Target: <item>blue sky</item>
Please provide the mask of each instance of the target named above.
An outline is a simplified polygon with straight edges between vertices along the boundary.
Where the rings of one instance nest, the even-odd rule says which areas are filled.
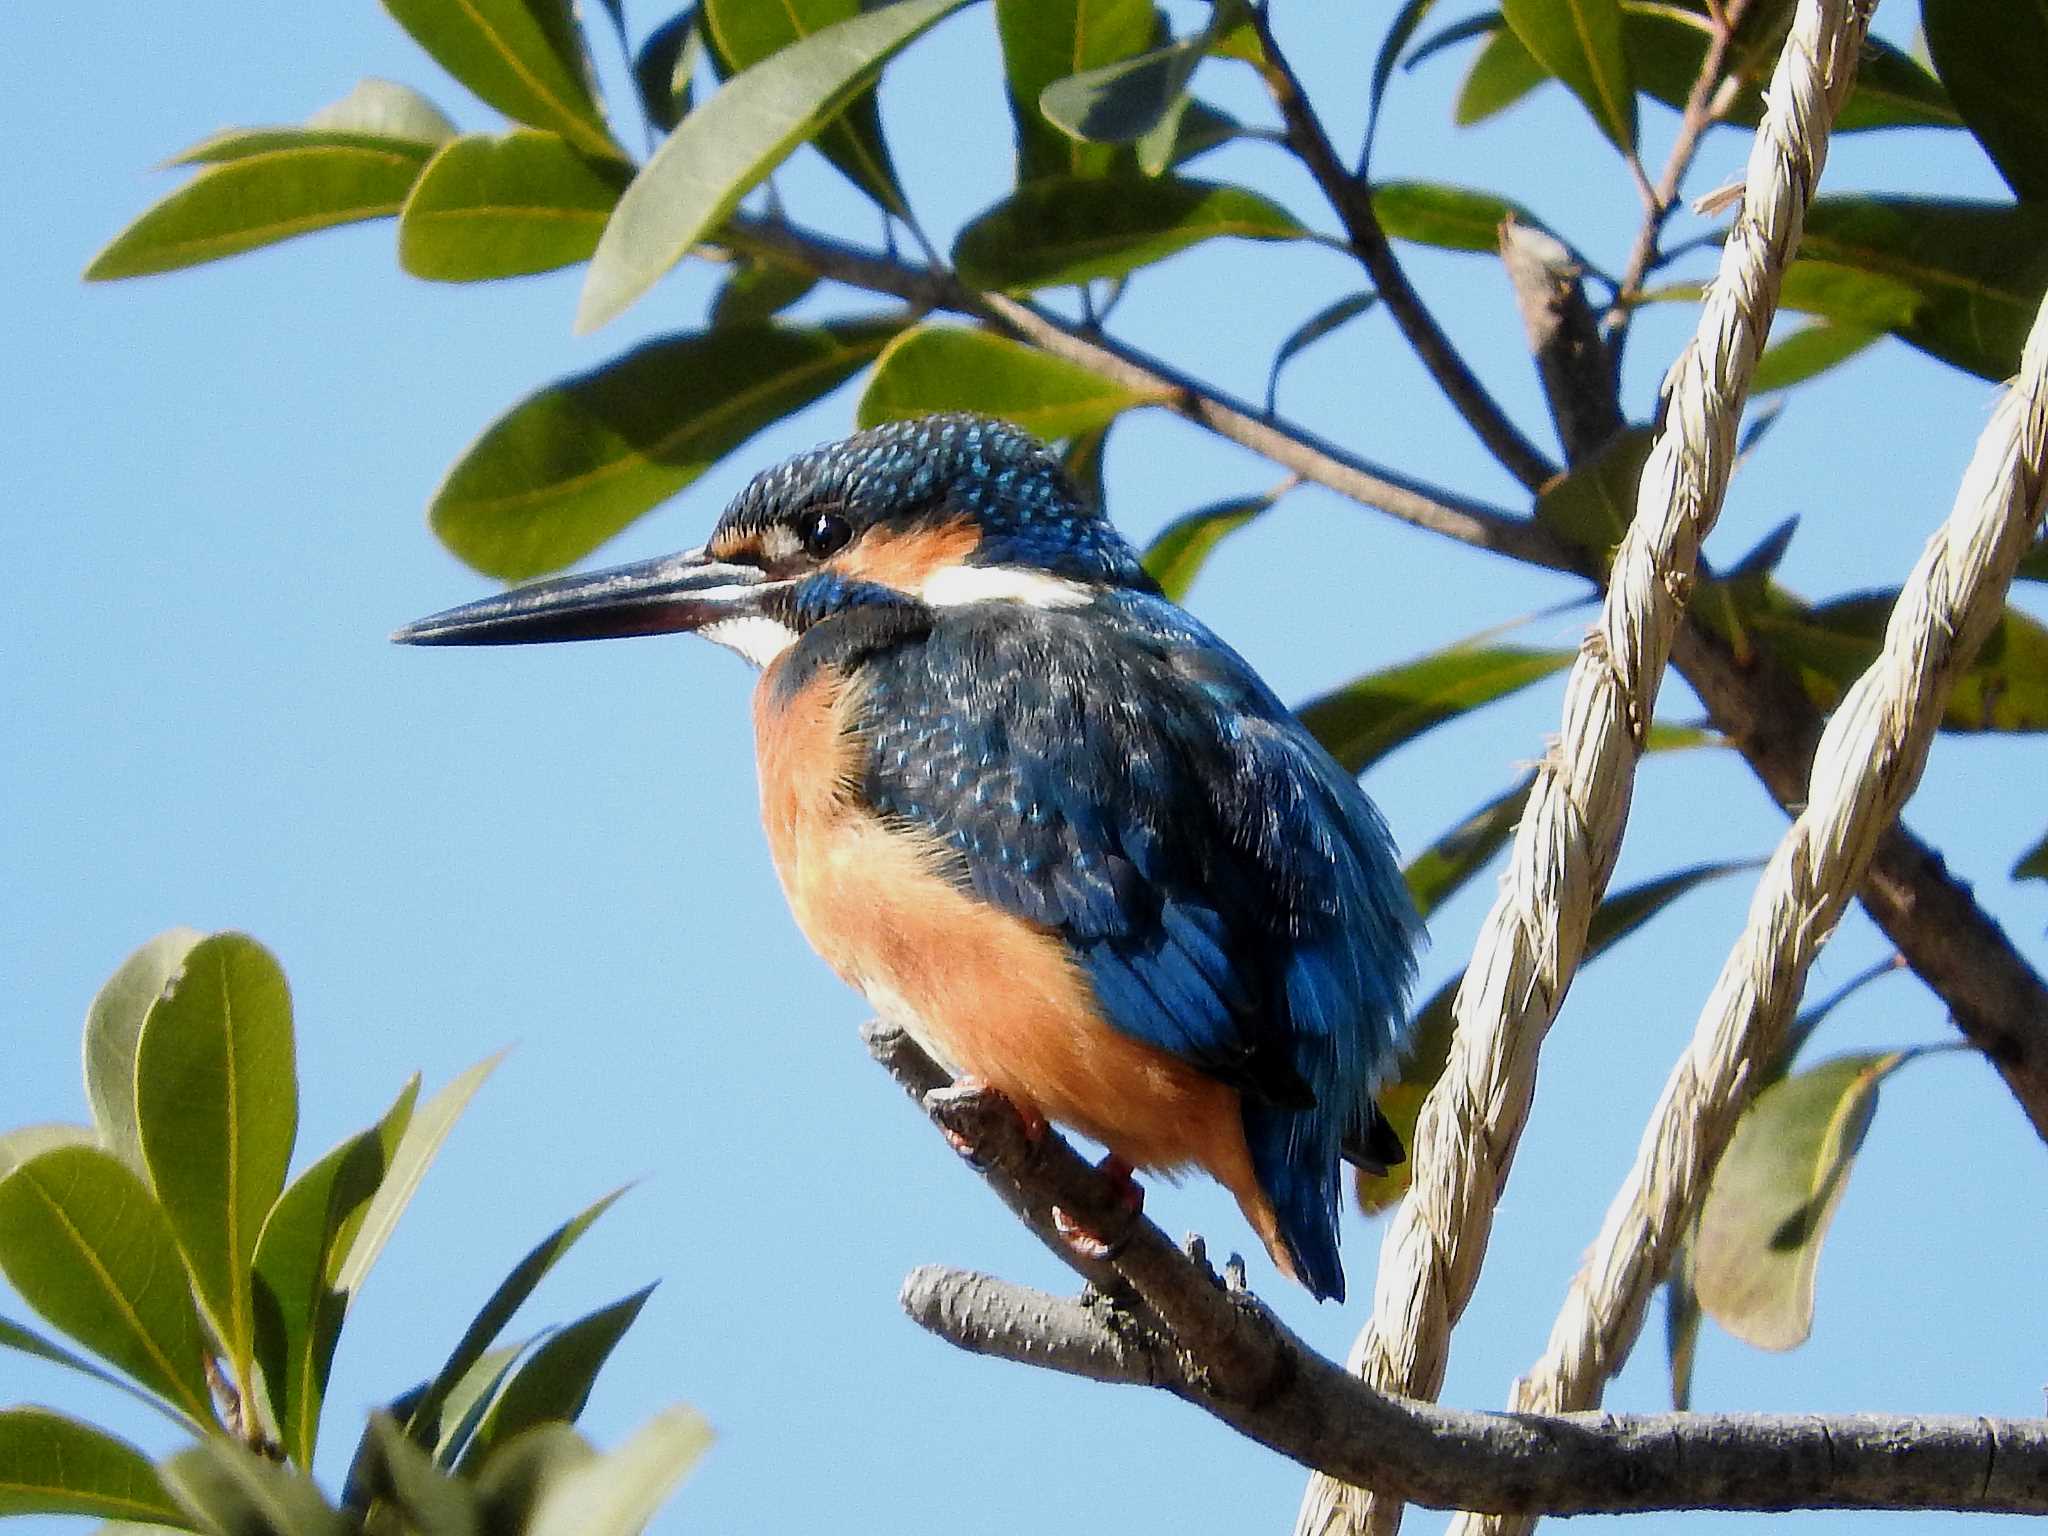
[[[198,0],[168,11],[24,10],[0,69],[18,133],[0,253],[0,418],[14,423],[0,473],[0,559],[13,576],[0,616],[1,1125],[82,1116],[77,1026],[97,985],[133,946],[172,923],[247,929],[282,957],[298,1000],[303,1162],[376,1115],[414,1069],[432,1086],[507,1043],[516,1047],[454,1136],[364,1294],[338,1360],[324,1473],[336,1481],[361,1415],[438,1361],[500,1273],[551,1225],[624,1179],[641,1180],[540,1293],[530,1322],[561,1320],[663,1277],[585,1418],[605,1444],[672,1399],[702,1408],[720,1438],[661,1530],[984,1531],[1111,1519],[1129,1531],[1281,1528],[1301,1472],[1178,1403],[961,1356],[900,1317],[895,1288],[913,1264],[945,1260],[1059,1287],[1067,1283],[863,1055],[860,1006],[807,951],[785,913],[756,830],[744,668],[684,641],[469,653],[406,652],[384,642],[394,624],[487,590],[432,541],[421,508],[461,446],[527,390],[699,318],[713,274],[684,268],[613,328],[571,339],[578,272],[479,287],[432,287],[397,272],[389,224],[340,231],[182,275],[93,288],[77,279],[91,253],[174,181],[147,168],[220,125],[297,120],[372,73],[423,87],[468,130],[494,126],[372,3],[256,9]],[[2039,1413],[2048,1347],[2039,1145],[1986,1066],[1957,1054],[1925,1060],[1890,1083],[1822,1264],[1813,1341],[1770,1357],[1708,1330],[1697,1376],[1700,1407]],[[1576,985],[1547,1048],[1537,1104],[1444,1396],[1489,1408],[1531,1360],[1743,915],[1744,881],[1698,892]],[[1293,699],[1571,596],[1573,589],[1308,491],[1220,552],[1190,602]],[[1888,341],[1798,395],[1738,481],[1709,553],[1725,563],[1790,514],[1802,519],[1782,576],[1815,597],[1896,582],[1944,511],[1991,396],[1988,387]],[[1617,266],[1637,213],[1621,164],[1554,88],[1478,132],[1450,130],[1451,59],[1399,79],[1381,136],[1380,170],[1508,191]],[[1270,351],[1307,312],[1361,283],[1333,251],[1222,246],[1195,251],[1136,288],[1116,318],[1127,338],[1256,398]],[[981,6],[943,25],[891,75],[883,109],[895,154],[927,227],[949,234],[999,190],[1009,155],[990,11]],[[1282,409],[1369,456],[1507,505],[1516,497],[1376,315],[1305,356],[1283,382]],[[2041,966],[2048,888],[2005,875],[2042,823],[2037,743],[1944,737],[1909,816]],[[1557,724],[1555,684],[1442,730],[1376,766],[1366,782],[1410,852],[1509,782]],[[1617,881],[1770,850],[1784,821],[1732,756],[1695,752],[1645,769]],[[1110,512],[1137,539],[1194,505],[1272,484],[1272,468],[1162,416],[1137,414],[1111,437]],[[1486,259],[1415,253],[1411,268],[1502,399],[1535,432],[1543,418],[1506,287]],[[1155,1186],[1152,1214],[1251,1253],[1252,1281],[1310,1341],[1340,1356],[1365,1315],[1380,1227],[1347,1222],[1351,1305],[1319,1307],[1275,1277],[1225,1195]],[[695,542],[752,471],[852,425],[851,389],[760,438],[602,553],[622,560]],[[1281,22],[1341,144],[1356,142],[1364,77],[1392,2],[1294,6]],[[1840,143],[1830,184],[2000,196],[1989,165],[1963,135],[1887,134]],[[1904,976],[1869,988],[1827,1024],[1822,1053],[1949,1038],[1940,1005]],[[0,1360],[0,1401],[47,1400],[108,1419],[163,1452],[159,1428],[14,1357]],[[781,181],[797,215],[868,237],[873,221],[831,173],[803,159]],[[1329,223],[1300,175],[1255,144],[1205,163]],[[1640,416],[1689,319],[1674,308],[1637,325],[1628,404]],[[1461,964],[1492,887],[1485,878],[1437,916],[1425,987]],[[1818,993],[1884,954],[1883,941],[1853,912],[1813,973]],[[1660,1407],[1664,1386],[1656,1319],[1609,1404]],[[1711,139],[1693,190],[1739,173],[1742,139]],[[1218,98],[1256,116],[1240,72],[1211,65]],[[1533,624],[1530,643],[1573,644],[1578,613]],[[1761,1520],[1700,1515],[1658,1526],[1760,1531]],[[1653,165],[1673,118],[1645,109]],[[1879,28],[1902,42],[1917,16],[1898,5]],[[1697,713],[1674,678],[1663,714]]]

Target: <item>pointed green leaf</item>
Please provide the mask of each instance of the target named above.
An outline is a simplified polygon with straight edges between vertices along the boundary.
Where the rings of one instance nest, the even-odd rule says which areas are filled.
[[[452,467],[429,505],[430,526],[450,551],[484,574],[514,581],[562,569],[588,554],[775,421],[826,394],[878,355],[901,325],[892,320],[843,322],[803,329],[762,325],[674,335],[647,342],[605,365],[540,390],[491,425]]]
[[[1547,71],[1562,81],[1583,104],[1603,134],[1627,155],[1635,150],[1637,126],[1634,86],[1624,39],[1620,0],[1504,0],[1502,10],[1505,20],[1531,54]]]
[[[1793,386],[1821,374],[1865,350],[1878,339],[1878,332],[1821,320],[1796,329],[1771,344],[1759,360],[1750,384],[1753,396]]]
[[[966,0],[901,0],[838,23],[780,50],[734,78],[678,126],[628,187],[594,256],[575,319],[577,333],[586,333],[616,317],[725,220],[744,195],[797,146],[831,120],[866,88],[889,59]]]
[[[1265,403],[1267,414],[1272,415],[1276,408],[1278,379],[1285,365],[1302,351],[1370,310],[1378,303],[1377,293],[1362,291],[1342,297],[1318,311],[1289,334],[1277,350],[1269,371]]]
[[[84,1035],[84,1074],[88,1100],[101,1141],[140,1174],[143,1170],[141,1144],[135,1118],[135,1057],[144,1019],[202,935],[195,929],[175,927],[155,937],[131,954],[98,993],[88,1011]]]
[[[1158,126],[1138,141],[1135,147],[1138,166],[1146,177],[1156,177],[1246,133],[1239,120],[1197,98],[1184,94]]]
[[[1533,783],[1533,774],[1526,774],[1516,783],[1469,815],[1404,866],[1403,875],[1419,915],[1425,920],[1493,858],[1512,836]]]
[[[527,1253],[503,1280],[469,1326],[444,1365],[405,1418],[405,1432],[421,1443],[429,1446],[438,1440],[440,1415],[450,1396],[496,1341],[505,1326],[551,1268],[624,1192],[623,1188],[607,1194],[562,1225]]]
[[[540,1424],[497,1447],[470,1479],[476,1490],[485,1530],[530,1533],[534,1511],[542,1496],[575,1471],[599,1460],[597,1452],[581,1434],[568,1424],[553,1422]]]
[[[1461,644],[1372,673],[1308,702],[1296,711],[1302,722],[1347,770],[1357,774],[1388,753],[1439,724],[1533,684],[1570,666],[1576,652]]]
[[[454,1467],[467,1449],[480,1424],[495,1402],[532,1340],[490,1349],[481,1355],[447,1395],[441,1409],[432,1448],[436,1463],[445,1469]],[[429,1384],[424,1383],[394,1410],[395,1416],[409,1419]],[[402,1405],[404,1413],[395,1411]]]
[[[2017,196],[2023,200],[2048,200],[2048,98],[2036,87],[2048,74],[2048,10],[2039,4],[2013,4],[2006,0],[1923,0],[1922,19],[1928,51],[1960,114]]]
[[[1882,39],[1866,36],[1854,86],[1837,119],[1835,132],[1850,132],[1899,127],[1960,128],[1963,120],[1942,80],[1907,53]]]
[[[1511,29],[1502,26],[1491,34],[1470,65],[1455,103],[1453,117],[1458,126],[1471,126],[1484,121],[1515,104],[1551,77]]]
[[[1600,557],[1603,565],[1624,534],[1634,515],[1637,489],[1655,434],[1650,426],[1629,427],[1590,457],[1544,488],[1536,500],[1536,521],[1577,548]]]
[[[1364,152],[1361,158],[1361,176],[1369,159],[1387,86],[1403,51],[1435,4],[1435,0],[1406,0],[1391,24],[1376,55],[1369,91],[1368,121]]]
[[[588,85],[583,41],[567,0],[384,0],[385,9],[438,63],[485,102],[519,122],[558,133],[588,153],[617,159],[621,156]]]
[[[632,72],[637,92],[649,124],[664,132],[671,131],[691,110],[695,79],[705,48],[699,7],[692,5],[677,13],[647,38],[633,59]]]
[[[1172,601],[1181,602],[1213,550],[1226,537],[1269,510],[1278,499],[1279,491],[1254,496],[1228,499],[1192,511],[1171,522],[1150,542],[1142,557],[1146,568]]]
[[[308,1474],[268,1460],[234,1441],[214,1437],[167,1460],[160,1469],[165,1488],[200,1530],[216,1536],[357,1536],[355,1524],[330,1507]]]
[[[1023,183],[1047,176],[1102,176],[1116,164],[1116,149],[1074,138],[1054,127],[1039,109],[1040,94],[1057,81],[1135,56],[1153,44],[1156,12],[1152,0],[996,0],[996,19],[1003,52],[1007,92],[1017,135],[1018,181]]]
[[[2021,856],[2012,869],[2010,877],[2015,880],[2026,879],[2048,879],[2048,833],[2044,835],[2040,840]]]
[[[1377,1096],[1382,1111],[1406,1145],[1411,1146],[1422,1103],[1446,1068],[1455,1028],[1454,1002],[1465,973],[1461,972],[1443,983],[1416,1011],[1397,1079],[1382,1086]],[[1599,904],[1590,922],[1580,968],[1591,964],[1686,893],[1703,884],[1758,867],[1753,859],[1700,864],[1614,893]],[[1412,1178],[1412,1164],[1402,1163],[1377,1176],[1360,1171],[1356,1183],[1357,1198],[1364,1213],[1374,1214],[1390,1207],[1406,1193]]]
[[[208,136],[167,162],[170,166],[221,163],[275,150],[317,146],[381,148],[396,142],[422,147],[428,154],[457,135],[456,126],[428,99],[405,85],[373,77],[362,80],[346,97],[314,113],[303,125],[225,129]]]
[[[41,1407],[0,1408],[0,1517],[29,1514],[66,1514],[183,1525],[183,1518],[146,1457],[133,1446],[93,1426]]]
[[[337,1271],[411,1119],[420,1085],[415,1075],[379,1123],[341,1143],[295,1178],[269,1212],[260,1236],[254,1262],[255,1344],[282,1450],[301,1467],[311,1468],[329,1371],[349,1297],[334,1286]]]
[[[2048,287],[2048,206],[1975,203],[1956,200],[1848,195],[1818,199],[1810,209],[1797,259],[1787,271],[1784,305],[1853,325],[1889,329],[1916,348],[1987,379],[2002,380],[2014,372],[2043,289]]]
[[[1412,71],[1439,53],[1476,38],[1490,38],[1508,29],[1498,9],[1465,17],[1447,24],[1414,46],[1402,63],[1403,70]]]
[[[515,1370],[485,1414],[463,1456],[462,1467],[471,1468],[495,1446],[537,1424],[552,1420],[573,1422],[582,1411],[601,1369],[655,1287],[651,1284],[548,1335]]]
[[[859,16],[862,0],[780,0],[768,5],[755,0],[701,0],[706,31],[729,76],[739,74],[784,49],[831,26]],[[871,87],[858,93],[834,120],[819,129],[814,140],[819,151],[880,206],[901,215],[906,207],[883,134],[875,93]]]
[[[83,275],[91,282],[153,274],[209,262],[334,226],[397,214],[431,150],[424,145],[391,139],[378,145],[304,142],[234,159],[205,170],[142,214],[96,256]]]
[[[267,950],[246,935],[227,933],[204,938],[187,953],[183,967],[147,1015],[137,1052],[137,1109],[143,1152],[151,1183],[183,1251],[193,1284],[240,1384],[252,1381],[254,1322],[249,1278],[262,1223],[284,1186],[297,1125],[295,1051],[289,990],[282,970]]]
[[[1821,999],[1802,1008],[1786,1031],[1774,1060],[1757,1079],[1757,1092],[1784,1078],[1790,1071],[1799,1053],[1825,1019],[1844,1002],[1871,983],[1906,968],[1904,957],[1896,952],[1864,969]]]
[[[477,281],[548,271],[587,259],[594,251],[611,212],[630,177],[627,168],[617,161],[590,159],[554,133],[526,129],[502,136],[468,135],[450,142],[427,164],[401,211],[398,235],[399,263],[411,275],[435,281]]]
[[[139,1177],[111,1153],[95,1147],[73,1146],[49,1149],[22,1164],[0,1182],[0,1267],[23,1300],[54,1327],[172,1403],[196,1424],[211,1423],[210,1399],[203,1363],[207,1350],[169,1221]]]
[[[1511,218],[1523,224],[1542,227],[1534,215],[1509,199],[1467,188],[1410,181],[1388,181],[1373,188],[1374,209],[1382,227],[1391,237],[1441,248],[1494,254],[1498,251],[1500,225]]]
[[[455,1479],[436,1467],[429,1453],[408,1439],[391,1414],[372,1413],[355,1466],[351,1469],[350,1500],[366,1510],[365,1527],[372,1530],[380,1529],[380,1515],[397,1514],[407,1531],[422,1536],[475,1536],[483,1530],[478,1499],[467,1481]]]
[[[692,1409],[672,1408],[655,1417],[616,1451],[546,1484],[527,1528],[528,1536],[637,1536],[711,1443],[711,1430]]]
[[[1841,1056],[1767,1087],[1744,1114],[1714,1174],[1701,1211],[1695,1251],[1696,1283],[1702,1308],[1731,1333],[1759,1348],[1784,1351],[1804,1341],[1811,1329],[1815,1275],[1820,1248],[1873,1115],[1881,1081],[1908,1058],[1905,1052]]]
[[[332,1288],[353,1300],[450,1131],[482,1083],[503,1059],[502,1050],[463,1072],[410,1117],[390,1157],[383,1177],[351,1235],[345,1226],[341,1235],[349,1238],[345,1255],[332,1271]]]
[[[1256,193],[1234,187],[1164,176],[1136,181],[1059,177],[1036,180],[973,220],[960,233],[952,256],[962,278],[973,286],[992,289],[1030,289],[1120,276],[1212,238],[1233,237],[1264,240],[1300,240],[1308,231],[1283,208]]]
[[[1694,1285],[1692,1241],[1689,1237],[1680,1245],[1665,1286],[1666,1306],[1666,1354],[1671,1384],[1672,1405],[1675,1411],[1684,1412],[1690,1408],[1697,1345],[1703,1314]]]
[[[813,291],[819,279],[814,274],[768,261],[743,259],[736,264],[714,298],[709,318],[714,328],[765,323]]]
[[[163,1399],[142,1389],[127,1378],[108,1371],[30,1328],[0,1316],[0,1346],[69,1369],[122,1392],[168,1418],[182,1430],[190,1430],[191,1422]]]
[[[983,331],[928,323],[898,337],[881,355],[856,412],[861,427],[959,409],[1004,417],[1044,439],[1071,437],[1104,426],[1120,413],[1157,397],[1125,388],[1087,370],[1014,341]]]
[[[1206,32],[1102,67],[1079,72],[1049,84],[1039,95],[1038,104],[1043,116],[1064,134],[1093,145],[1133,144],[1159,125],[1179,99],[1210,45]]]
[[[1060,450],[1062,467],[1084,507],[1099,511],[1106,500],[1105,479],[1107,438],[1113,422],[1066,439]]]

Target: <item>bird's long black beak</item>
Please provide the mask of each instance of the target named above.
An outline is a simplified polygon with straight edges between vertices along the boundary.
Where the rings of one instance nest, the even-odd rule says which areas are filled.
[[[555,642],[690,631],[757,612],[763,591],[774,586],[758,566],[720,563],[699,549],[623,566],[537,582],[426,617],[394,632],[394,642],[421,645],[486,645]]]

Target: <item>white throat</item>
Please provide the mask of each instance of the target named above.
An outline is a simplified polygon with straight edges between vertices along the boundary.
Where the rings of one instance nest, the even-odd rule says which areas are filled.
[[[918,594],[929,606],[944,607],[991,601],[1009,601],[1039,608],[1062,608],[1086,605],[1094,595],[1086,585],[1025,567],[960,565],[944,568],[927,577]]]
[[[704,627],[698,632],[705,638],[738,654],[758,668],[765,668],[793,644],[798,637],[794,631],[769,616],[756,614],[724,619]]]

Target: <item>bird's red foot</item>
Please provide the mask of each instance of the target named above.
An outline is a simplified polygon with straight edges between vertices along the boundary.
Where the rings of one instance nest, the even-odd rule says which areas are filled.
[[[1084,1223],[1059,1206],[1052,1208],[1052,1221],[1059,1236],[1078,1256],[1095,1261],[1106,1261],[1114,1258],[1128,1240],[1130,1233],[1143,1209],[1144,1191],[1134,1178],[1132,1165],[1115,1154],[1109,1154],[1097,1166],[1097,1171],[1113,1184],[1118,1212],[1106,1233]]]
[[[1022,1104],[976,1078],[962,1077],[950,1086],[929,1092],[922,1101],[957,1154],[977,1168],[986,1168],[994,1158],[985,1145],[992,1117],[1007,1115],[1019,1129],[1027,1155],[1036,1152],[1047,1134],[1047,1121],[1036,1109]]]

